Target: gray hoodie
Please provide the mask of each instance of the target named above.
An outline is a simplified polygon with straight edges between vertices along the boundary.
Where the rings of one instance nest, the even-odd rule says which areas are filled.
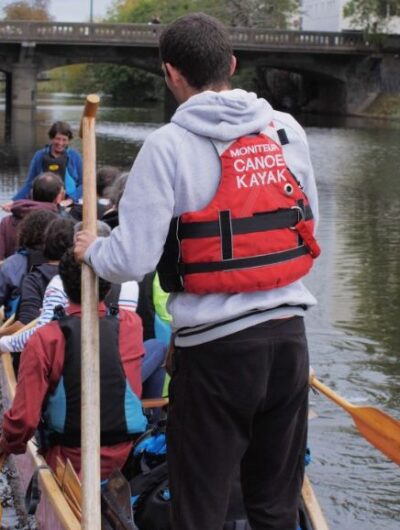
[[[305,134],[302,128],[290,115],[275,111],[265,100],[243,90],[236,89],[222,92],[207,91],[193,96],[179,107],[169,123],[148,136],[133,165],[119,208],[120,223],[108,239],[98,238],[87,250],[85,260],[91,263],[98,275],[116,283],[131,280],[141,280],[145,273],[155,270],[162,253],[171,219],[187,211],[200,210],[210,202],[218,187],[220,175],[220,162],[215,148],[210,139],[227,142],[233,141],[241,136],[262,131],[273,120],[276,127],[285,129],[289,142],[283,149],[287,165],[301,183],[309,199],[316,221],[318,217],[317,193]],[[173,328],[178,331],[176,345],[186,346],[209,341],[266,320],[300,314],[308,307],[317,302],[300,280],[282,288],[249,293],[198,295],[183,293],[171,294],[168,307],[173,317]]]

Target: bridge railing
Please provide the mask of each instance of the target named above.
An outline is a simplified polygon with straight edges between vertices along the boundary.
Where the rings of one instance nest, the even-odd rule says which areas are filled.
[[[157,43],[161,29],[161,25],[135,24],[95,24],[44,22],[14,21],[0,21],[0,40],[19,41],[23,40],[30,41],[63,42],[61,41],[95,43],[116,42],[143,42]]]
[[[123,45],[124,44],[156,46],[164,26],[159,24],[103,24],[17,21],[0,21],[0,41],[19,42],[23,41],[32,42],[44,42]],[[299,48],[303,49],[342,50],[357,51],[377,49],[376,41],[366,39],[362,32],[346,32],[340,33],[267,30],[260,28],[237,28],[229,28],[232,43],[237,49],[287,48],[293,50]]]

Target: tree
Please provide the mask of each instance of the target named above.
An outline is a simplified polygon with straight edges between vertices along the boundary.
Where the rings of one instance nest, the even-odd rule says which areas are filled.
[[[228,25],[254,27],[267,27],[275,29],[283,29],[289,27],[293,16],[299,12],[299,0],[270,0],[266,1],[258,0],[116,0],[111,11],[112,20],[116,22],[149,22],[155,15],[159,16],[162,23],[168,23],[180,16],[192,12],[201,11],[218,18]]]
[[[352,27],[373,33],[384,31],[387,29],[392,17],[400,15],[400,4],[399,0],[351,0],[343,7],[343,13],[345,17],[349,19]]]
[[[299,4],[298,0],[270,0],[267,2],[262,2],[258,0],[227,0],[227,5],[229,14],[226,22],[234,26],[257,27],[264,27],[274,29],[286,29],[290,26],[293,19],[299,12]]]
[[[43,21],[48,21],[52,20],[48,10],[48,0],[34,0],[30,2],[26,0],[20,0],[6,5],[3,9],[5,15],[4,20],[20,20]]]

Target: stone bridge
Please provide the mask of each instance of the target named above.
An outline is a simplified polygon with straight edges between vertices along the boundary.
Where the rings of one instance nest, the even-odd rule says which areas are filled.
[[[363,34],[356,32],[333,33],[324,32],[274,31],[257,28],[237,28],[229,28],[232,44],[241,68],[246,67],[262,68],[267,67],[296,72],[312,82],[320,110],[342,113],[359,112],[374,95],[383,92],[400,92],[400,35],[383,35],[368,39]],[[147,24],[87,24],[44,22],[22,22],[2,21],[0,25],[0,68],[6,75],[6,106],[8,113],[14,108],[34,109],[36,102],[36,84],[39,73],[56,67],[79,63],[107,63],[138,67],[158,75],[162,75],[158,55],[158,38],[164,26]]]

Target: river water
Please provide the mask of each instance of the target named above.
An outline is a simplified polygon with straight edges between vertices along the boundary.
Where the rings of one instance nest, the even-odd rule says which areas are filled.
[[[321,216],[318,232],[323,252],[306,282],[320,302],[307,316],[311,361],[319,379],[354,404],[375,406],[400,419],[400,246],[399,216],[400,212],[400,123],[374,120],[299,117],[307,132],[319,191]],[[313,457],[308,473],[332,530],[398,530],[400,526],[400,470],[359,435],[349,415],[322,395],[311,394],[311,406],[318,416],[310,422],[309,443]],[[5,141],[4,107],[0,101],[0,201],[8,199],[24,179],[32,153],[46,142],[48,127],[57,119],[67,120],[77,131],[83,102],[59,95],[40,99],[33,125],[26,123],[26,116],[18,116],[10,138]],[[163,122],[160,108],[134,109],[114,108],[103,105],[100,109],[97,122],[97,157],[99,165],[111,164],[128,171],[144,138]],[[75,139],[72,144],[80,149],[80,141]]]

